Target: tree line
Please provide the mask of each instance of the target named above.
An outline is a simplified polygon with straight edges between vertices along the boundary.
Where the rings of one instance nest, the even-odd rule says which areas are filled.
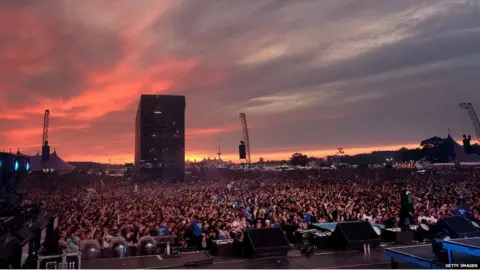
[[[345,155],[340,157],[341,164],[342,163],[361,165],[374,164],[382,164],[387,162],[385,161],[392,159],[396,162],[404,162],[417,161],[423,158],[433,163],[443,163],[454,162],[456,158],[457,147],[464,148],[456,144],[450,136],[446,138],[434,137],[423,140],[418,148],[412,149],[408,149],[404,147],[395,151],[376,151],[369,153],[353,155]],[[294,166],[306,166],[313,161],[320,161],[321,159],[314,157],[310,157],[301,153],[293,153],[288,162],[288,163]],[[474,144],[468,150],[469,154],[480,155],[480,147],[478,144]],[[328,165],[328,161],[323,161],[324,165]],[[269,163],[262,160],[262,163]],[[287,161],[282,161],[286,163]]]

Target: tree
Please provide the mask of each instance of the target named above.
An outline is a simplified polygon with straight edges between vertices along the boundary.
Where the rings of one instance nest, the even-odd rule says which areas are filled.
[[[432,149],[436,148],[440,145],[446,140],[435,136],[422,141],[420,144],[423,148],[424,149]]]
[[[309,159],[307,155],[304,155],[300,153],[295,153],[291,156],[290,161],[291,165],[295,166],[299,166],[306,167],[308,164]]]
[[[432,137],[422,141],[420,145],[423,147],[423,152],[429,161],[435,163],[440,163],[449,162],[455,158],[454,148],[454,144],[453,139],[449,137],[445,139],[438,137]]]
[[[395,158],[398,162],[404,162],[415,161],[419,160],[424,157],[424,153],[422,149],[420,148],[412,149],[408,149],[404,147],[397,151]]]
[[[262,157],[259,158],[259,163],[264,163],[264,158]]]

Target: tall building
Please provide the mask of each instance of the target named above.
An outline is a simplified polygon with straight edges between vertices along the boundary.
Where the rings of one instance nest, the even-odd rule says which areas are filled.
[[[142,175],[146,176],[151,179],[183,181],[184,177],[185,161],[185,115],[186,101],[184,96],[162,95],[142,95],[140,100],[136,118],[135,151],[135,169]]]

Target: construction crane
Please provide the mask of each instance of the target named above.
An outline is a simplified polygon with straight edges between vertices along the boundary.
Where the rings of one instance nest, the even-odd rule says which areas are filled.
[[[460,103],[459,104],[460,108],[467,110],[467,111],[469,115],[475,131],[477,138],[477,140],[480,144],[480,122],[472,104],[473,103],[462,102]]]
[[[42,146],[47,145],[48,145],[48,139],[49,121],[50,114],[49,110],[46,110],[44,116],[43,134],[42,142]]]
[[[250,164],[251,162],[250,143],[249,140],[249,135],[247,122],[246,115],[245,113],[240,113],[240,117],[241,121],[243,134],[246,152],[246,160],[247,164]]]
[[[49,110],[46,110],[44,116],[43,134],[42,141],[42,170],[43,168],[44,162],[49,161],[50,147],[48,144],[48,136],[49,124],[50,114]]]
[[[221,154],[222,156],[221,150],[220,137],[218,140],[218,149],[217,156],[218,154],[218,159],[221,160]]]

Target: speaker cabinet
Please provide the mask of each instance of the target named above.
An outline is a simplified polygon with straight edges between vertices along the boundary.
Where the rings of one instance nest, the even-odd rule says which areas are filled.
[[[436,227],[436,232],[438,233],[443,232],[447,233],[450,238],[455,238],[474,237],[478,236],[480,232],[479,229],[474,226],[469,220],[464,217],[460,216],[453,216],[451,217],[447,217],[442,219],[437,222]]]
[[[240,144],[242,145],[239,145],[239,159],[246,159],[246,146],[244,144]]]
[[[251,229],[247,231],[243,239],[244,243],[244,253],[245,257],[254,258],[276,257],[280,257],[287,256],[288,252],[290,248],[289,244],[282,229],[280,228],[260,228],[256,229]]]
[[[330,238],[330,243],[333,248],[341,250],[362,249],[363,245],[367,244],[374,248],[380,246],[380,238],[373,228],[370,223],[365,221],[358,222],[348,222],[338,223],[335,229]]]

